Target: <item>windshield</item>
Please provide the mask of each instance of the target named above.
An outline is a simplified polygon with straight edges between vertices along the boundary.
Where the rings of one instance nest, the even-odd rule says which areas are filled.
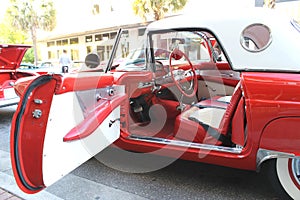
[[[181,50],[190,60],[194,64],[198,64],[204,62],[215,61],[226,61],[226,60],[220,47],[213,35],[206,31],[192,30],[164,30],[162,31],[151,31],[142,36],[138,36],[135,40],[129,39],[127,30],[127,35],[123,32],[116,44],[118,44],[111,68],[107,69],[114,71],[136,71],[151,70],[151,64],[147,68],[146,62],[151,63],[160,63],[166,66],[169,61],[171,52],[175,49]],[[180,59],[177,59],[173,64],[183,64],[187,61],[184,56]],[[131,52],[127,50],[131,48]]]
[[[176,48],[180,50],[186,54],[190,59],[193,63],[193,61],[204,60],[209,60],[210,58],[208,51],[205,49],[205,45],[203,45],[204,39],[199,35],[195,32],[185,31],[174,31],[170,32],[156,34],[153,34],[152,37],[153,48],[156,49],[160,49],[160,52],[165,52],[163,53],[167,54],[171,52]],[[165,58],[168,59],[168,56]],[[155,54],[155,58],[157,57]]]

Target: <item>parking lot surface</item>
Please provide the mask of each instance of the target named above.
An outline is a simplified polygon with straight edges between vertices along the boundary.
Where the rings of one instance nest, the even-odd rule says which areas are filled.
[[[145,173],[129,173],[112,168],[112,163],[116,166],[120,162],[112,157],[110,165],[98,159],[93,158],[56,183],[39,193],[34,195],[25,194],[19,190],[13,177],[10,163],[9,146],[9,135],[11,119],[16,108],[15,106],[4,108],[0,108],[0,187],[0,200],[5,199],[5,195],[15,194],[7,199],[36,199],[40,200],[71,199],[111,200],[116,199],[128,200],[151,199],[162,199],[160,200],[175,199],[185,200],[192,199],[215,199],[229,200],[242,199],[249,200],[266,199],[277,200],[276,195],[263,175],[252,171],[245,171],[223,167],[181,160],[176,161],[170,165],[162,169],[156,171]],[[1,190],[3,195],[1,199]]]

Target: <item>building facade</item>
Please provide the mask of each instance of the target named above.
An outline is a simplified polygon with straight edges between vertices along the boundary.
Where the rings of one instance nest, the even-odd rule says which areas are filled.
[[[59,57],[65,48],[73,61],[82,61],[85,59],[86,55],[92,52],[97,52],[101,60],[106,60],[109,56],[118,30],[122,28],[125,36],[122,40],[122,56],[126,56],[130,50],[134,47],[135,41],[145,32],[145,26],[149,23],[144,23],[139,17],[135,16],[131,8],[132,0],[125,1],[113,0],[80,0],[76,1],[70,0],[66,0],[62,1],[58,0],[53,0],[57,11],[57,26],[51,33],[42,33],[42,36],[38,38],[39,57],[40,61],[50,61],[54,63],[58,62]]]
[[[144,34],[145,28],[149,22],[144,22],[138,17],[133,14],[131,6],[132,0],[127,1],[111,0],[87,0],[79,1],[67,0],[61,1],[57,0],[56,5],[57,5],[58,21],[59,23],[57,29],[46,36],[41,37],[38,42],[39,52],[41,61],[50,61],[56,64],[60,55],[65,48],[73,61],[83,61],[86,55],[92,52],[97,52],[101,60],[105,60],[109,57],[118,29],[122,28],[126,34],[125,38],[122,38],[121,45],[121,52],[118,52],[118,55],[126,56],[130,51],[141,47],[135,42]],[[287,13],[292,14],[295,19],[300,19],[300,0],[273,0],[276,4],[273,9],[282,10]],[[189,0],[187,7],[195,9],[196,5],[203,6],[204,4],[209,7],[207,0]],[[263,6],[264,0],[248,0],[247,6],[259,7]],[[67,13],[64,9],[68,5],[72,5],[71,13]],[[241,0],[236,1],[232,0],[234,5]]]
[[[115,27],[110,27],[96,30],[92,30],[81,33],[78,32],[76,33],[65,35],[60,35],[56,37],[49,38],[39,41],[40,56],[44,62],[46,60],[56,63],[63,50],[67,50],[68,53],[73,61],[83,61],[87,54],[92,53],[97,53],[99,56],[101,61],[107,60],[109,57],[118,31],[121,27],[123,30],[123,37],[121,41],[121,52],[117,55],[122,55],[122,57],[126,57],[132,49],[140,48],[137,42],[144,34],[146,24],[139,24],[133,24]]]

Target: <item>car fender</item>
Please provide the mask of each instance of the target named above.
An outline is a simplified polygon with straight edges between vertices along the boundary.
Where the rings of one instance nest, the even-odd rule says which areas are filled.
[[[289,117],[281,117],[273,120],[268,123],[263,130],[260,141],[259,149],[257,155],[257,169],[265,161],[270,159],[282,157],[291,157],[289,158],[300,156],[300,134],[298,130],[300,123],[300,116],[295,117],[294,115]]]

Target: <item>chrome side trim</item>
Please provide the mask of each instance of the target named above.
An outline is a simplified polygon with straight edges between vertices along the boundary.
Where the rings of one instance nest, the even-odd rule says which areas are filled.
[[[111,99],[117,95],[121,95],[125,93],[125,86],[123,85],[113,85],[113,86],[101,88],[97,88],[88,90],[76,91],[75,93],[78,100],[80,104],[80,106],[84,114],[86,117],[89,113],[93,112],[96,107],[96,106],[100,100],[110,101]]]
[[[19,103],[20,99],[19,97],[15,97],[17,98],[8,99],[4,99],[0,100],[0,108],[3,107],[13,105],[15,105]]]
[[[277,158],[291,158],[296,157],[295,154],[282,152],[271,150],[264,149],[260,147],[257,153],[256,162],[257,170],[259,170],[262,163],[267,160]]]
[[[127,137],[127,139],[139,141],[154,143],[167,145],[182,146],[180,147],[194,148],[204,150],[215,151],[231,153],[235,154],[239,154],[242,152],[242,148],[238,147],[229,147],[219,146],[204,144],[194,143],[190,142],[173,140],[162,138],[155,137],[139,136],[135,135],[131,135]]]
[[[138,88],[142,89],[140,88],[146,88],[151,87],[155,85],[154,82],[142,82],[138,83]]]

